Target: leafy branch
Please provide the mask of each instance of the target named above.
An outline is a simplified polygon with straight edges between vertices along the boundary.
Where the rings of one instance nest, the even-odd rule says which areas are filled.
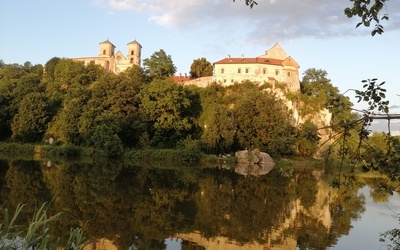
[[[371,23],[375,23],[375,26],[371,33],[372,37],[376,34],[380,35],[385,31],[380,21],[385,20],[389,20],[389,15],[385,12],[381,17],[381,10],[385,7],[385,3],[390,0],[350,0],[350,2],[354,2],[352,8],[348,7],[343,11],[348,18],[352,18],[356,16],[360,17],[361,21],[357,23],[356,28],[362,25],[366,27],[370,27]],[[256,5],[258,5],[257,1],[251,0],[244,0],[245,4],[251,8],[252,8]],[[232,1],[235,2],[235,0]]]
[[[253,0],[244,0],[245,4],[251,8],[255,7],[254,6],[254,5],[258,5],[259,4],[255,1]],[[232,1],[235,2],[235,0]]]
[[[344,11],[347,17],[351,18],[357,16],[361,18],[361,21],[356,25],[356,29],[357,28],[362,25],[366,27],[370,27],[371,22],[375,22],[375,26],[371,33],[372,37],[376,34],[380,34],[380,35],[384,32],[383,27],[380,22],[382,20],[387,20],[390,18],[386,12],[381,18],[380,15],[381,10],[385,7],[385,2],[389,0],[373,0],[375,1],[367,0],[349,0],[354,3],[352,8],[346,8]]]

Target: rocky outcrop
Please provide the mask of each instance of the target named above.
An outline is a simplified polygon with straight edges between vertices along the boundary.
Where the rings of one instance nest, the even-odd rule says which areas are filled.
[[[262,152],[257,149],[251,151],[245,150],[236,152],[235,155],[237,159],[237,165],[234,172],[245,175],[249,174],[256,175],[268,174],[276,164],[273,160],[268,153]]]

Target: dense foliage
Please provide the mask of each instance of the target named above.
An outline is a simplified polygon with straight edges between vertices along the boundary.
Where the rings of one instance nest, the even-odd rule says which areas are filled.
[[[167,148],[186,147],[200,149],[208,153],[227,153],[246,148],[257,148],[275,155],[292,155],[298,153],[302,155],[312,155],[317,147],[318,135],[316,129],[309,129],[312,124],[296,128],[291,112],[280,98],[271,91],[270,86],[254,83],[249,81],[225,87],[215,83],[205,88],[199,88],[195,86],[183,86],[175,83],[168,76],[174,72],[172,60],[161,50],[147,60],[145,69],[135,66],[118,75],[107,72],[97,65],[93,64],[88,65],[68,59],[52,58],[44,65],[31,65],[28,61],[25,65],[5,64],[0,69],[0,118],[1,140],[34,143],[53,143],[59,145],[72,145],[97,148],[105,151],[112,155],[122,154],[123,148]],[[165,71],[164,66],[170,68]]]
[[[143,60],[143,64],[146,72],[151,78],[157,77],[170,76],[174,75],[176,72],[176,67],[173,63],[171,56],[166,54],[166,53],[162,48],[158,51],[153,53],[150,57]]]
[[[196,78],[201,77],[212,76],[213,74],[213,65],[205,58],[203,57],[192,61],[192,62],[190,69],[190,74],[191,78]]]

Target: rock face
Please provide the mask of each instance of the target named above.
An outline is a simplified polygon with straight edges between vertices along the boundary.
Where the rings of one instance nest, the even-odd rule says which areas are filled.
[[[259,175],[266,174],[277,164],[273,160],[268,153],[262,152],[256,149],[251,151],[245,150],[236,152],[235,155],[237,159],[237,165],[234,172],[245,175],[250,174],[255,175]]]

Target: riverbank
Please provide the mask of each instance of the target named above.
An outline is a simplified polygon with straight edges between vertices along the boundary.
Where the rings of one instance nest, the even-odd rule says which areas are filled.
[[[21,159],[25,160],[42,159],[75,159],[77,160],[87,158],[102,158],[117,159],[129,161],[155,161],[178,162],[198,162],[206,164],[230,164],[236,162],[235,156],[227,156],[221,157],[213,155],[207,155],[198,150],[182,149],[154,149],[150,148],[142,149],[125,149],[117,156],[110,156],[105,151],[89,147],[84,147],[72,145],[64,145],[60,146],[56,145],[42,145],[32,144],[6,143],[2,142],[0,145],[0,159]]]

